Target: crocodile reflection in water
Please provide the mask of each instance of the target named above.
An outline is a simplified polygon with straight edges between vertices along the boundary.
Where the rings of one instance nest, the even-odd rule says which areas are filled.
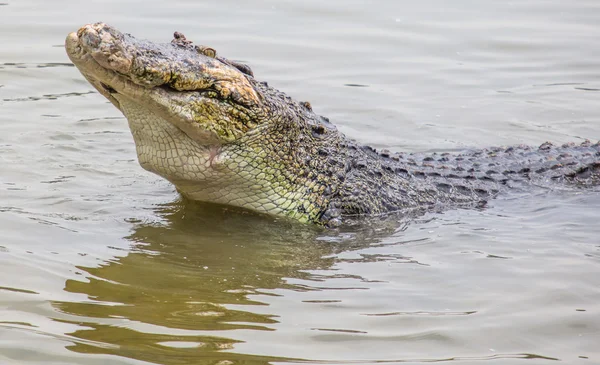
[[[378,215],[391,212],[477,206],[516,185],[526,189],[541,185],[547,187],[598,183],[600,175],[600,144],[585,142],[580,145],[554,146],[548,143],[536,148],[520,146],[472,151],[460,155],[442,154],[399,154],[379,153],[344,136],[327,119],[314,113],[309,103],[296,101],[265,83],[257,81],[248,67],[219,56],[214,49],[193,44],[178,32],[170,44],[158,44],[137,39],[103,23],[84,26],[67,37],[66,50],[74,64],[92,85],[127,117],[136,146],[139,161],[143,167],[171,181],[183,195],[191,199],[230,205],[318,224],[337,225],[348,216]]]
[[[258,331],[271,331],[278,320],[277,316],[265,313],[258,294],[273,295],[279,289],[314,290],[323,277],[306,270],[329,270],[336,261],[335,254],[360,249],[375,243],[398,228],[398,222],[382,222],[375,231],[372,227],[354,227],[351,235],[340,232],[341,241],[323,241],[323,230],[281,221],[275,223],[267,217],[230,210],[221,206],[176,202],[162,208],[157,212],[164,221],[154,224],[139,224],[127,239],[134,243],[134,248],[124,257],[114,259],[97,267],[78,267],[89,275],[89,281],[67,280],[65,288],[67,292],[84,294],[94,301],[76,302],[53,302],[53,306],[61,312],[73,317],[71,323],[85,327],[69,334],[77,341],[69,349],[81,353],[110,354],[163,364],[180,364],[183,357],[190,363],[209,363],[225,360],[268,364],[282,359],[219,351],[233,348],[249,334]],[[175,352],[167,346],[169,342],[200,344],[192,348],[179,348]],[[308,285],[288,284],[290,279],[302,279]]]

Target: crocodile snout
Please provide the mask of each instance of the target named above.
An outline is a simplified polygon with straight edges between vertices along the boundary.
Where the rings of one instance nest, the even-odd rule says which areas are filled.
[[[128,52],[123,40],[124,40],[123,34],[114,28],[104,23],[87,24],[78,30],[77,34],[81,47],[92,56],[94,60],[103,67],[121,74],[126,74],[130,72],[132,65],[133,59],[132,55]]]

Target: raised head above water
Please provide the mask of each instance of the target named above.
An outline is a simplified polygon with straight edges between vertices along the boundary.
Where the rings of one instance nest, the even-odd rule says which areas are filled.
[[[597,184],[600,167],[600,145],[586,142],[579,146],[567,145],[560,147],[544,144],[540,148],[518,147],[474,151],[460,155],[438,154],[425,155],[380,153],[345,137],[327,119],[314,113],[309,103],[295,101],[281,92],[256,79],[248,66],[220,57],[214,49],[194,44],[178,32],[170,43],[160,44],[137,39],[102,22],[85,26],[66,38],[66,50],[71,60],[89,82],[126,116],[133,136],[140,164],[145,168],[171,181],[183,195],[191,199],[231,205],[308,222],[331,225],[339,224],[345,216],[350,216],[447,207],[479,205],[514,184],[521,185],[567,183]]]

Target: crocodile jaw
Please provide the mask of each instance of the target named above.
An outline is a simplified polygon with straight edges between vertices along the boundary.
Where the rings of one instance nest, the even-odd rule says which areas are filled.
[[[173,61],[169,59],[171,47],[139,41],[132,37],[126,36],[106,24],[97,23],[81,27],[79,31],[68,35],[65,44],[67,54],[86,79],[104,96],[128,117],[127,112],[119,102],[119,98],[126,98],[171,123],[202,145],[217,145],[233,141],[249,129],[240,130],[239,125],[228,113],[232,107],[221,100],[209,98],[203,88],[211,87],[220,82],[222,78],[231,79],[243,85],[237,89],[244,91],[244,97],[258,98],[252,88],[246,85],[247,80],[236,71],[204,56],[187,52],[190,59]],[[206,70],[205,75],[195,77],[198,68]],[[222,93],[232,93],[228,90],[221,88]],[[238,114],[245,114],[239,109]],[[192,63],[193,67],[186,63]]]

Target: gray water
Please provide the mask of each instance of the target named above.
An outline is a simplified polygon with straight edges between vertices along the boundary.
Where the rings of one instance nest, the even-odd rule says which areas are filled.
[[[479,364],[600,364],[600,194],[597,189],[550,191],[544,194],[505,196],[481,210],[455,210],[411,220],[398,220],[328,231],[208,205],[183,203],[171,185],[139,167],[125,119],[83,79],[67,58],[62,47],[65,35],[86,23],[104,21],[134,35],[156,41],[169,41],[176,30],[230,58],[249,62],[256,76],[300,100],[309,100],[317,112],[328,116],[345,134],[376,147],[399,151],[452,151],[494,145],[600,140],[600,2],[596,0],[458,1],[266,1],[0,0],[0,364],[251,364],[305,362],[320,364],[426,363]]]

